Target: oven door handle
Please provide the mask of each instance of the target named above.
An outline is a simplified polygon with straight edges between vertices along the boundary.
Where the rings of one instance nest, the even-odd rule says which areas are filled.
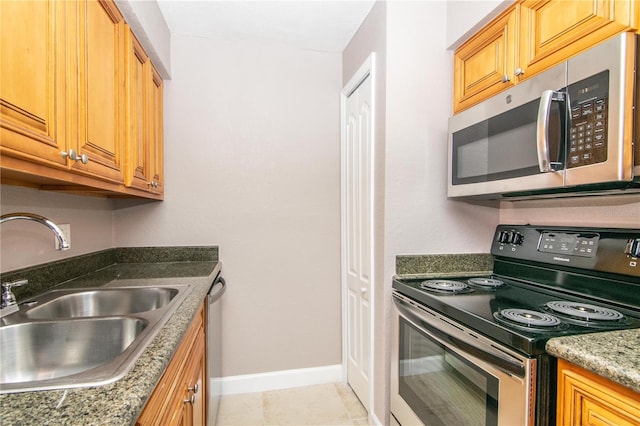
[[[451,335],[451,334],[438,329],[432,322],[439,321],[436,317],[427,318],[422,309],[394,294],[393,297],[396,305],[402,314],[410,320],[417,323],[425,329],[430,335],[441,343],[456,348],[490,364],[495,367],[507,373],[523,379],[526,375],[526,371],[524,363],[519,361],[492,345],[484,344],[477,339],[463,331],[459,331],[460,337]],[[450,326],[459,329],[456,325],[443,321]],[[482,348],[478,348],[479,344]]]

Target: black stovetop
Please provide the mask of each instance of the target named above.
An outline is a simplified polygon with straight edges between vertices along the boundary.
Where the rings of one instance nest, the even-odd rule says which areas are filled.
[[[393,278],[394,290],[478,332],[526,355],[545,354],[545,342],[552,337],[640,327],[640,261],[636,255],[628,253],[629,241],[640,242],[640,230],[624,230],[519,226],[501,225],[497,228],[491,251],[495,257],[494,274],[486,277],[503,281],[503,286],[488,288],[470,285],[465,293],[447,294],[422,288],[425,278]],[[551,311],[544,305],[553,301],[579,302],[614,310],[622,314],[623,318],[610,321],[576,320]],[[546,328],[535,325],[517,325],[505,320],[498,313],[503,309],[521,309],[549,314],[562,321],[560,325]],[[468,284],[469,277],[444,279]]]
[[[507,346],[527,355],[543,354],[546,341],[554,337],[619,329],[640,328],[640,313],[616,306],[605,304],[599,301],[594,301],[520,283],[501,276],[492,275],[487,277],[502,280],[506,284],[494,289],[485,289],[469,286],[470,292],[451,294],[445,294],[422,289],[420,285],[426,279],[393,279],[393,289],[458,322]],[[614,309],[624,315],[623,319],[609,322],[574,320],[567,320],[546,308],[545,304],[552,301],[582,302]],[[522,309],[551,314],[562,321],[562,325],[545,329],[539,326],[513,324],[495,317],[503,309]],[[468,278],[446,278],[450,280],[467,283]]]

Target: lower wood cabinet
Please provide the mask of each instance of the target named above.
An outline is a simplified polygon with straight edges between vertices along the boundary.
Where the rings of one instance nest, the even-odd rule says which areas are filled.
[[[204,304],[194,319],[166,370],[148,401],[136,424],[140,426],[161,425],[206,425],[206,402],[207,398],[205,358]]]
[[[623,426],[640,425],[640,394],[632,390],[563,360],[558,360],[558,399],[557,426],[564,426],[611,425]]]

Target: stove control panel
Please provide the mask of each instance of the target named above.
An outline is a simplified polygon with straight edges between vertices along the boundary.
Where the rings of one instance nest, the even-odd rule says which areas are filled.
[[[565,267],[640,277],[640,229],[628,229],[569,227],[522,225],[498,225],[491,249],[491,254],[497,257],[531,261],[541,264],[553,264]]]
[[[569,255],[585,257],[594,257],[597,251],[599,236],[598,234],[569,233],[561,232],[542,232],[539,242],[538,251],[546,253],[552,253],[564,255]]]

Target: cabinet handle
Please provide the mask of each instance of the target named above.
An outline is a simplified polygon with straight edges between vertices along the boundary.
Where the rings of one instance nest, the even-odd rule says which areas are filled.
[[[183,400],[183,403],[189,403],[193,405],[195,403],[196,399],[196,398],[195,394],[192,394],[191,397]]]
[[[515,71],[515,75],[517,76],[524,75],[525,73],[525,71],[521,68],[517,68]]]
[[[504,84],[505,83],[510,81],[510,77],[507,75],[503,75],[501,80]]]
[[[73,149],[71,149],[67,152],[68,151],[62,151],[60,155],[64,158],[68,158],[73,161],[77,162],[79,161],[83,164],[87,164],[89,160],[89,158],[87,154],[83,154],[79,156],[78,156],[77,152]]]
[[[188,391],[192,391],[195,394],[197,394],[199,390],[199,383],[194,383],[196,384],[187,388]]]
[[[159,185],[157,181],[150,181],[149,183],[148,181],[148,186],[152,188],[158,188]]]

